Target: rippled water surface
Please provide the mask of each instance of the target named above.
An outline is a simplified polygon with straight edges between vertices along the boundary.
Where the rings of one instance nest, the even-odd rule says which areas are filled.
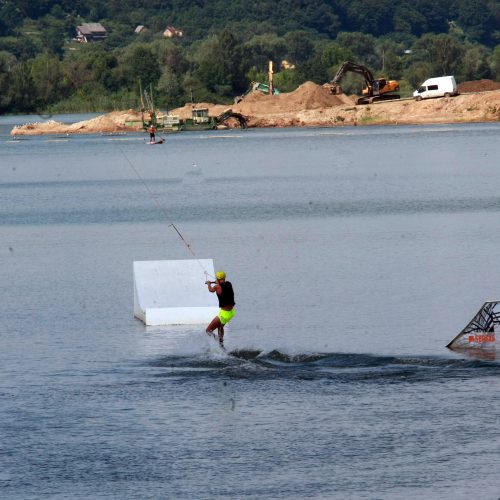
[[[148,147],[142,135],[10,138],[11,125],[23,122],[23,116],[0,119],[0,292],[0,498],[184,498],[495,499],[500,497],[500,364],[494,353],[480,358],[448,351],[445,347],[487,300],[500,300],[498,254],[500,246],[500,125],[494,124],[197,132],[169,135],[164,146]],[[174,222],[199,258],[214,258],[216,267],[225,269],[236,290],[237,313],[226,335],[226,355],[197,327],[146,327],[133,317],[133,260],[192,258],[170,224]]]

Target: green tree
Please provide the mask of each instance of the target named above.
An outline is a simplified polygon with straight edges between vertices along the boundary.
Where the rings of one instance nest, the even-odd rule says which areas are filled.
[[[73,51],[68,53],[63,61],[63,72],[66,80],[73,90],[77,90],[88,82],[97,82],[103,85],[104,88],[111,90],[118,90],[120,86],[126,86],[128,83],[128,74],[120,78],[115,70],[118,64],[116,56],[111,52],[106,50],[102,44],[82,44],[78,51]]]
[[[377,68],[381,66],[381,62],[380,57],[375,53],[376,39],[372,36],[364,33],[356,32],[342,32],[337,36],[336,43],[341,47],[349,51],[353,54],[354,58],[353,62],[370,67]]]
[[[8,99],[9,99],[12,111],[19,112],[30,112],[36,108],[36,95],[34,91],[34,82],[31,73],[31,65],[27,62],[20,62],[15,64],[10,74],[11,82],[10,82]]]
[[[496,22],[491,10],[488,8],[480,8],[477,4],[477,2],[472,2],[469,0],[456,0],[454,5],[456,12],[458,24],[463,28],[465,32],[471,40],[487,43],[491,40],[490,35],[498,25],[498,19]],[[495,3],[498,7],[498,2]],[[491,3],[494,5],[495,1]]]
[[[9,91],[11,79],[11,71],[16,63],[16,59],[14,55],[6,51],[0,51],[0,113],[4,112],[9,109],[10,103],[10,98]]]
[[[46,15],[40,23],[41,35],[42,42],[46,50],[50,50],[62,57],[64,45],[68,37],[68,25],[66,21],[57,18],[51,15]]]
[[[286,57],[286,44],[284,39],[273,33],[254,35],[249,41],[244,44],[246,50],[248,55],[250,65],[258,69],[263,70],[267,69],[268,62],[273,61],[277,65]]]
[[[132,37],[134,36],[134,31],[135,27],[131,28],[130,24],[126,24],[113,19],[102,19],[101,23],[105,28],[107,32],[107,37],[102,43],[107,50],[125,46],[132,41]]]
[[[91,70],[91,62],[93,59],[93,52],[89,51],[93,48],[90,44],[88,45],[82,45],[82,48],[78,51],[69,53],[63,61],[63,71],[65,79],[72,90],[74,91],[80,88],[87,82],[93,81],[93,74]]]
[[[465,53],[465,48],[453,37],[447,34],[441,34],[437,35],[431,34],[426,34],[416,42],[413,48],[414,55],[416,60],[429,63],[430,64],[432,76],[441,76],[452,75],[460,73],[462,63],[462,59]]]
[[[412,34],[419,36],[426,32],[443,33],[447,32],[448,28],[448,21],[452,16],[454,9],[453,3],[447,0],[420,0],[416,2],[413,0],[402,0],[397,10],[399,16],[405,18],[412,26]]]
[[[242,45],[233,33],[229,30],[224,30],[219,36],[219,56],[225,63],[225,68],[228,72],[230,79],[230,84],[232,91],[237,93],[246,89],[247,85],[246,76],[246,72],[249,66],[247,60],[245,51]]]
[[[197,60],[197,67],[195,73],[197,77],[206,87],[209,91],[221,96],[232,97],[241,93],[247,88],[248,83],[245,75],[248,68],[248,63],[244,54],[245,50],[230,30],[223,30],[219,36],[209,39],[200,46],[195,56]]]
[[[353,30],[374,35],[382,35],[394,31],[392,22],[394,7],[394,2],[390,0],[378,0],[375,2],[368,2],[365,0],[352,0],[349,4],[347,10],[350,20],[349,27]]]
[[[139,80],[141,81],[143,88],[155,87],[161,75],[161,70],[158,62],[149,46],[144,44],[138,44],[129,46],[120,61],[122,68],[124,78],[123,83],[128,89],[135,89]]]
[[[175,72],[167,65],[163,70],[157,85],[158,106],[174,107],[179,104],[182,93],[180,82]]]
[[[390,79],[397,79],[401,78],[405,66],[404,53],[404,46],[387,37],[376,40],[375,52],[379,59],[380,76],[383,76]]]
[[[39,55],[31,61],[31,75],[33,79],[35,94],[36,92],[36,101],[37,105],[44,109],[50,104],[64,97],[65,91],[62,76],[62,71],[60,62],[57,56],[46,53]]]
[[[194,74],[193,79],[185,82],[192,88],[195,87],[200,92],[199,85],[203,85],[210,92],[215,92],[216,86],[221,85],[228,84],[229,80],[229,76],[225,70],[225,63],[221,57],[217,38],[213,36],[196,45],[191,55],[194,68]]]
[[[422,83],[432,75],[432,65],[428,62],[415,62],[408,67],[404,72],[404,79],[410,84],[413,89],[417,89],[421,83]]]
[[[221,99],[217,95],[207,88],[201,80],[197,77],[188,73],[182,78],[182,85],[183,93],[180,98],[181,102],[189,103],[200,102],[220,102]]]
[[[277,89],[281,92],[290,92],[296,89],[299,84],[296,74],[296,69],[287,69],[289,70],[284,70],[275,74],[274,79],[274,84]]]
[[[500,81],[500,45],[497,45],[494,49],[491,56],[490,61],[490,65],[492,72],[493,75],[496,81]]]
[[[314,52],[308,60],[297,66],[295,73],[295,80],[298,85],[306,81],[312,81],[319,84],[325,83],[331,79],[339,64],[345,60],[349,59],[350,52],[334,43],[326,41],[322,41],[315,44]]]
[[[30,58],[35,56],[38,51],[37,47],[33,40],[26,36],[10,36],[6,37],[0,37],[0,50],[4,50],[14,54],[17,59],[22,60],[26,60]]]
[[[13,33],[14,28],[22,22],[23,16],[21,12],[17,7],[17,3],[11,0],[5,0],[0,3],[0,36],[6,36]]]
[[[287,47],[287,57],[289,61],[297,65],[300,65],[306,62],[314,53],[314,46],[310,33],[303,31],[293,31],[286,34],[284,37]]]
[[[165,66],[169,67],[171,71],[175,72],[177,75],[187,71],[189,67],[188,62],[181,47],[171,40],[163,39],[164,38],[155,40],[151,44],[151,49],[162,70]]]
[[[103,49],[96,52],[92,62],[92,71],[95,80],[101,83],[107,90],[118,90],[120,86],[119,80],[115,78],[114,70],[117,66],[119,64],[115,55]]]
[[[488,60],[489,54],[485,47],[479,45],[475,45],[466,49],[462,62],[462,67],[458,77],[462,81],[476,80],[488,78],[491,78],[492,74]]]
[[[334,42],[329,42],[322,47],[321,54],[321,62],[325,67],[329,68],[330,74],[333,67],[338,65],[344,61],[354,59],[354,57],[350,49],[341,46]]]
[[[353,55],[349,50],[344,48],[333,42],[326,42],[317,44],[314,56],[306,63],[297,68],[297,73],[295,77],[297,84],[309,80],[319,84],[325,83],[331,80],[342,62],[353,59]]]
[[[416,5],[401,5],[396,8],[393,19],[394,31],[409,34],[415,34],[419,36],[427,30],[427,20],[425,15],[419,11]]]
[[[0,74],[5,75],[10,72],[13,66],[15,65],[16,61],[16,57],[11,53],[7,51],[1,49],[0,54]]]

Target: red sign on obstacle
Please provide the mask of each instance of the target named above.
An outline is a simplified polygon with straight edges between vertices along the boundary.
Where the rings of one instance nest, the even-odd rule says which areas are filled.
[[[496,342],[496,338],[495,334],[482,334],[480,335],[469,335],[468,338],[468,342],[471,343],[491,343]]]

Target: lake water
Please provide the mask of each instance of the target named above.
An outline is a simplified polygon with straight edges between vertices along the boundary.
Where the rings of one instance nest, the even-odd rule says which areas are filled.
[[[147,147],[144,135],[33,137],[13,142],[7,132],[27,117],[5,117],[0,120],[0,346],[0,497],[11,499],[46,498],[175,498],[496,499],[500,497],[500,366],[497,360],[478,360],[444,348],[487,300],[500,299],[498,257],[500,246],[500,124],[214,131],[170,134],[163,146]],[[174,222],[199,258],[213,258],[216,268],[224,268],[236,291],[237,313],[226,333],[227,349],[259,349],[264,353],[255,360],[240,360],[220,352],[198,327],[146,327],[133,317],[133,261],[192,258],[170,223]]]

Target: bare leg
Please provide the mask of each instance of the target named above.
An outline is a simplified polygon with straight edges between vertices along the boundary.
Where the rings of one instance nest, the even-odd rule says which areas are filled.
[[[220,322],[220,319],[217,315],[210,323],[207,327],[206,329],[206,333],[209,334],[211,334],[215,329],[219,329],[222,326]]]
[[[221,346],[223,346],[224,330],[224,326],[221,324],[218,328],[218,332],[219,342]]]

